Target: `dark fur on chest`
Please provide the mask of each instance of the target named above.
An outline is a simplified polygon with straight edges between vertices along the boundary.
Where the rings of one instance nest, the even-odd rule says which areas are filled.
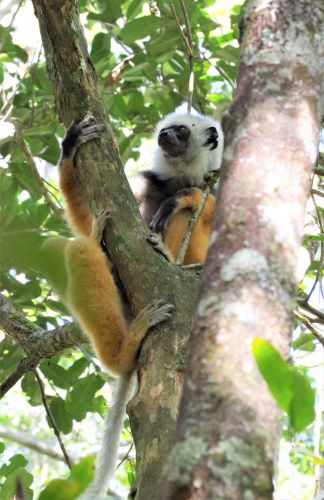
[[[141,175],[145,178],[146,182],[145,191],[142,196],[141,210],[142,216],[147,224],[149,225],[153,216],[164,201],[172,196],[181,189],[194,186],[193,180],[183,177],[167,179],[162,179],[155,172],[149,171],[144,171]]]

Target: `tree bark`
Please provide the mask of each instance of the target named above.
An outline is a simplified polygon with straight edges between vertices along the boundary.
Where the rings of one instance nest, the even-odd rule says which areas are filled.
[[[254,0],[249,4],[244,17],[241,63],[236,97],[225,122],[226,145],[221,175],[216,217],[211,239],[211,245],[203,277],[197,317],[190,344],[190,357],[177,427],[177,442],[169,457],[161,487],[160,499],[271,499],[273,492],[272,479],[277,450],[278,410],[252,356],[251,343],[255,336],[272,342],[285,356],[288,352],[292,327],[291,318],[297,282],[296,269],[302,233],[305,209],[310,187],[310,176],[318,151],[320,118],[323,111],[324,84],[323,65],[324,9],[322,0],[276,0],[268,1]]]
[[[135,314],[155,298],[164,298],[176,306],[172,320],[155,328],[153,333],[146,337],[139,359],[139,372],[140,390],[129,406],[130,420],[137,452],[137,500],[152,498],[156,491],[156,482],[174,439],[175,426],[182,379],[183,349],[192,325],[193,315],[197,302],[197,289],[199,277],[195,271],[173,266],[153,250],[146,240],[147,229],[142,220],[122,168],[115,139],[98,90],[97,79],[87,51],[87,46],[74,0],[33,0],[34,9],[39,22],[46,58],[48,72],[54,95],[56,108],[64,124],[69,125],[74,118],[85,116],[89,111],[98,121],[107,123],[107,133],[103,140],[84,145],[77,156],[77,169],[85,195],[98,209],[109,207],[113,215],[113,223],[105,235],[107,247],[118,272]]]

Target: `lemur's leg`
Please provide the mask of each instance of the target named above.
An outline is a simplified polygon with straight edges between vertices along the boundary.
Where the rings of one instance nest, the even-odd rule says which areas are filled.
[[[164,244],[173,257],[175,260],[179,253],[183,239],[187,229],[189,221],[194,211],[198,206],[200,202],[202,194],[202,190],[198,188],[187,188],[177,192],[177,193],[162,203],[159,209],[154,216],[151,223],[151,228],[157,232],[162,234]],[[184,261],[184,264],[199,264],[205,261],[215,208],[216,201],[214,195],[209,195],[207,199],[204,207],[192,232],[188,247]]]
[[[169,318],[173,306],[156,301],[146,308],[142,310],[135,320],[129,324],[125,318],[122,304],[118,290],[108,264],[106,255],[102,250],[100,244],[104,228],[110,215],[108,211],[101,211],[93,223],[91,237],[80,236],[71,241],[65,251],[68,282],[67,299],[73,314],[77,319],[85,332],[93,342],[97,354],[108,370],[121,375],[125,375],[132,372],[136,366],[136,359],[141,342],[149,328],[156,324]]]
[[[97,124],[93,116],[88,116],[81,120],[76,120],[69,128],[62,143],[62,154],[60,162],[60,187],[63,193],[67,203],[66,214],[73,231],[78,234],[90,235],[92,226],[93,216],[91,212],[90,207],[82,192],[79,179],[75,167],[75,155],[81,145],[95,139],[99,139],[102,135],[105,129],[105,125],[101,124]]]

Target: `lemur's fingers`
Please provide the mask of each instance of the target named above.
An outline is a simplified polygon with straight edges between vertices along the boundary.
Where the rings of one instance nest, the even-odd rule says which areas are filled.
[[[172,255],[168,249],[164,244],[162,239],[160,235],[153,232],[149,234],[149,236],[145,239],[152,245],[154,249],[166,258],[169,262],[173,262],[174,260]]]
[[[174,305],[166,303],[164,299],[156,300],[146,306],[139,314],[139,316],[145,316],[149,320],[149,324],[148,328],[150,328],[161,322],[165,321],[171,317],[171,313],[174,309]]]
[[[157,211],[152,218],[150,225],[151,230],[164,236],[168,225],[172,216],[176,213],[178,207],[178,203],[179,199],[185,196],[191,196],[193,192],[193,188],[186,188],[179,191],[175,194],[166,200],[162,203]]]
[[[108,221],[112,218],[112,215],[110,210],[106,208],[99,211],[96,217],[93,221],[92,226],[91,238],[98,242],[99,246],[100,245],[104,231]]]
[[[205,131],[207,138],[206,143],[205,141],[204,146],[207,146],[209,150],[212,150],[217,148],[218,144],[218,133],[216,127],[212,126],[208,128]]]
[[[71,126],[70,126],[62,143],[62,148],[63,158],[72,158],[75,154],[78,149],[81,145],[94,139],[100,138],[105,130],[105,124],[97,124],[95,118],[91,115],[90,115],[81,120],[75,120]]]

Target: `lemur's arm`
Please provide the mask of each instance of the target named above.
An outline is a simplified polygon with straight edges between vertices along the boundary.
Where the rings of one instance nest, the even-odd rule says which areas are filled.
[[[66,213],[70,226],[75,234],[81,234],[89,236],[91,234],[93,217],[89,204],[82,192],[77,172],[75,166],[75,155],[79,147],[83,144],[91,140],[100,138],[106,127],[102,124],[97,124],[91,115],[83,120],[76,120],[68,130],[62,144],[62,154],[60,162],[60,186],[66,201]]]
[[[182,241],[188,226],[188,223],[194,211],[198,206],[202,195],[202,190],[198,188],[187,188],[177,192],[175,195],[169,198],[162,203],[159,209],[153,217],[150,228],[157,233],[161,234],[165,245],[171,253],[175,260],[178,255],[181,247]],[[214,214],[216,202],[216,198],[210,194],[194,228],[190,239],[184,262],[184,264],[195,264],[204,262],[207,254],[209,240]]]

